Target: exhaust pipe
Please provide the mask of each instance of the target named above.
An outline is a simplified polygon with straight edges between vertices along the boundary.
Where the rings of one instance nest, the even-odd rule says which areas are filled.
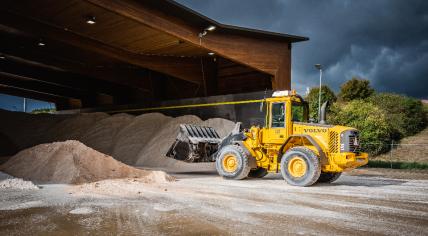
[[[329,102],[327,100],[326,103],[325,101],[321,107],[320,121],[318,122],[321,124],[326,124],[326,109],[328,105]]]

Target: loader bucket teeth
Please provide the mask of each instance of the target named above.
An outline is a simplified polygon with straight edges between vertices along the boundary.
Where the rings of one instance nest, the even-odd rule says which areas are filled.
[[[206,162],[215,161],[213,155],[218,149],[221,139],[219,135],[213,128],[209,127],[205,127],[188,124],[180,124],[180,130],[175,141],[168,151],[166,155],[168,157],[187,162]]]

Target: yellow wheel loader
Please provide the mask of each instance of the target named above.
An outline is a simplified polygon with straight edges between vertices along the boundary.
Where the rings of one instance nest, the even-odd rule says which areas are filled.
[[[263,100],[261,108],[265,113],[265,122],[264,127],[253,126],[247,130],[242,130],[239,122],[230,134],[222,139],[213,128],[184,124],[180,125],[180,131],[174,143],[167,152],[168,157],[187,162],[216,162],[217,173],[227,179],[261,178],[270,172],[276,173],[280,172],[287,183],[297,186],[309,186],[319,182],[334,182],[343,172],[368,164],[368,154],[360,151],[358,130],[348,127],[325,124],[325,112],[327,104],[322,105],[319,123],[308,122],[308,105],[302,98],[293,91],[278,91],[273,93],[272,97]]]

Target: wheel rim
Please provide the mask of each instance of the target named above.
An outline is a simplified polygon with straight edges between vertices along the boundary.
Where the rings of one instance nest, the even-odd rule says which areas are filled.
[[[306,162],[300,157],[296,156],[295,156],[291,158],[288,164],[288,171],[292,177],[298,178],[303,176],[306,174],[307,168]]]
[[[224,170],[228,172],[232,172],[236,171],[236,170],[238,166],[238,161],[235,155],[231,154],[227,154],[223,159],[222,163]]]

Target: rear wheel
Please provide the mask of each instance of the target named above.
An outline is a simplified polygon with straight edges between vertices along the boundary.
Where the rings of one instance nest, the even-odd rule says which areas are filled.
[[[257,167],[259,168],[251,170],[250,171],[248,175],[248,177],[255,178],[262,178],[268,174],[268,173],[267,169],[261,167]]]
[[[281,174],[288,184],[296,186],[309,186],[315,183],[319,179],[321,172],[320,164],[318,156],[310,149],[303,147],[296,147],[289,150],[282,156],[281,163]]]
[[[317,182],[320,183],[331,183],[335,181],[340,177],[342,173],[338,172],[340,173],[328,173],[322,172],[320,175],[320,176]]]
[[[216,168],[219,175],[225,178],[230,179],[243,179],[247,177],[251,169],[249,161],[247,156],[243,148],[237,145],[229,145],[224,147],[220,150],[218,155],[216,159]]]

